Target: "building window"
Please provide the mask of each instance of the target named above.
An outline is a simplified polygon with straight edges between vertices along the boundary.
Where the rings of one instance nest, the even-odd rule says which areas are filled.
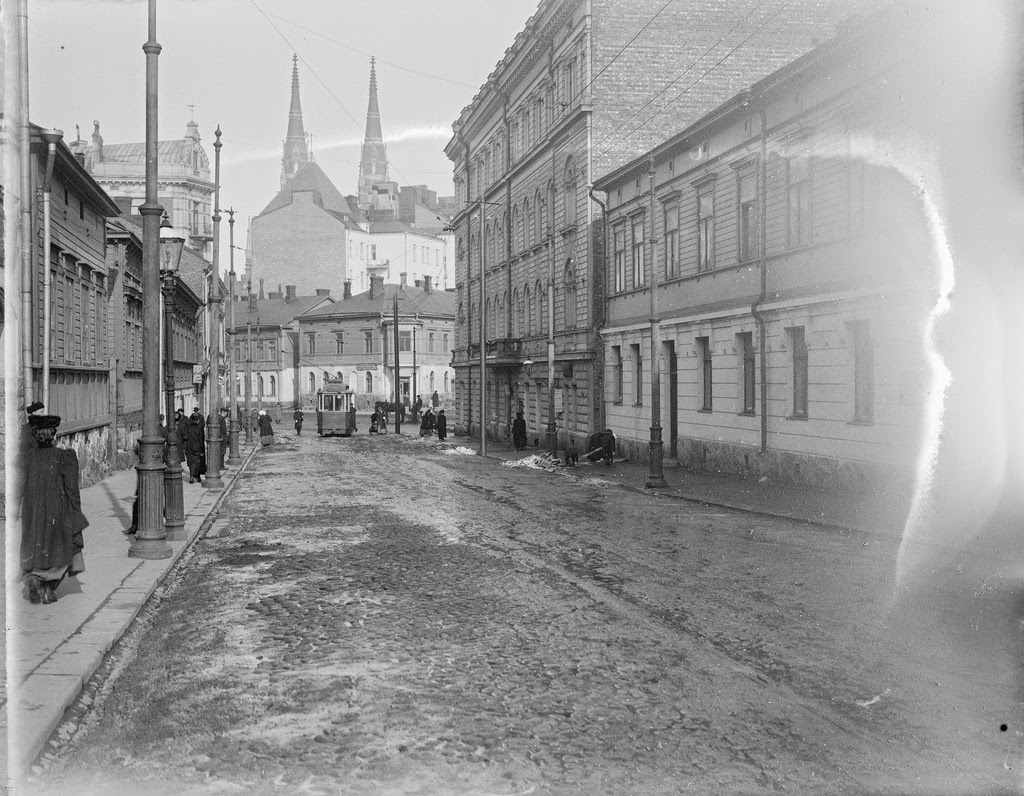
[[[698,271],[706,271],[714,268],[714,197],[712,189],[708,188],[697,195],[697,229],[698,251]]]
[[[309,333],[306,335],[307,341],[307,354],[311,356],[316,354],[316,337],[315,333]]]
[[[442,352],[447,353],[449,350],[449,333],[442,333]]]
[[[316,392],[315,375],[312,373],[310,373],[308,378],[309,390],[310,393]]]
[[[757,257],[759,253],[758,240],[758,212],[757,189],[757,175],[753,172],[740,177],[739,182],[739,258],[741,262],[747,261]]]
[[[623,400],[623,364],[620,346],[612,346],[612,352],[613,374],[613,401],[621,404]]]
[[[335,333],[336,343],[336,354],[344,354],[344,336],[343,332],[339,331]]]
[[[446,372],[443,377],[444,391],[447,394],[449,390],[449,374]]]
[[[643,363],[639,344],[632,344],[631,348],[634,365],[634,381],[635,405],[642,405],[643,389]]]
[[[614,276],[615,292],[622,293],[625,289],[625,249],[626,231],[624,226],[618,226],[613,233],[614,267],[615,271]]]
[[[432,331],[428,333],[428,344],[427,349],[428,353],[434,353],[435,349],[435,333]]]
[[[576,89],[575,74],[576,62],[573,58],[567,65],[565,73],[565,101],[570,108],[575,100]]]
[[[742,414],[755,414],[755,357],[752,332],[737,333],[737,348],[739,352],[742,394]]]
[[[272,375],[269,378],[269,395],[273,396],[276,395],[276,377]]]
[[[576,324],[576,296],[575,277],[571,259],[566,262],[564,281],[564,316],[566,328],[573,328]]]
[[[700,401],[700,410],[710,412],[713,407],[713,369],[711,345],[709,337],[697,337],[696,339],[701,366],[700,379],[701,384]]]
[[[674,202],[664,207],[664,246],[665,274],[667,279],[675,278],[678,274],[678,205]]]
[[[849,324],[849,331],[852,338],[853,360],[853,386],[854,408],[853,418],[855,422],[870,423],[873,419],[873,378],[874,374],[873,345],[870,329],[870,321],[863,320]]]
[[[811,243],[811,210],[810,197],[811,193],[810,160],[806,155],[789,158],[788,167],[787,196],[788,200],[788,228],[787,243],[789,248],[805,246]]]
[[[412,352],[412,334],[411,330],[399,330],[399,352]]]
[[[429,377],[429,388],[432,392],[436,390],[435,383],[435,372],[430,370]]]
[[[364,331],[364,353],[368,354],[372,354],[374,352],[373,339],[373,331]]]
[[[577,180],[576,169],[574,160],[570,158],[567,163],[565,171],[564,185],[565,189],[564,196],[564,224],[567,226],[576,224],[578,219]]]
[[[638,219],[633,222],[632,227],[632,248],[631,252],[632,280],[634,288],[642,287],[645,282],[644,259],[644,226],[643,221]]]
[[[264,379],[262,375],[257,375],[257,393],[259,397],[264,397],[265,393]]]
[[[807,418],[808,414],[808,350],[806,344],[804,327],[792,327],[788,330],[790,338],[792,357],[792,416],[796,418]]]
[[[368,395],[373,393],[373,375],[370,371],[365,374],[365,391]]]

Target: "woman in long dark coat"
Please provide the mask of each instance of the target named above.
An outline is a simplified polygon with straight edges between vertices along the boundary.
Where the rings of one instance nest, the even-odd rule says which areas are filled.
[[[261,439],[261,445],[266,446],[272,444],[274,434],[272,426],[272,420],[265,410],[260,410],[258,418],[258,426]]]
[[[194,412],[182,430],[182,445],[189,472],[189,484],[197,481],[201,484],[201,475],[206,472],[205,461],[205,433],[203,420],[201,414]]]
[[[512,427],[512,433],[513,443],[516,450],[521,450],[525,448],[527,444],[527,437],[526,424],[522,412],[517,412],[516,418],[513,422]]]
[[[25,479],[22,500],[22,535],[20,553],[21,572],[28,588],[30,602],[50,604],[58,600],[54,592],[66,575],[75,575],[84,570],[82,531],[89,525],[81,509],[78,457],[73,450],[55,447],[53,443],[60,417],[50,415],[35,415],[28,420],[37,446],[24,452]]]
[[[438,438],[439,441],[445,441],[447,434],[447,420],[444,413],[444,409],[438,411],[436,422],[436,426]]]

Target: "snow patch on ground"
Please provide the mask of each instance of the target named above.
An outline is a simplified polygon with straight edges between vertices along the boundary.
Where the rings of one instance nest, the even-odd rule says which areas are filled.
[[[560,461],[556,458],[549,454],[537,454],[528,456],[522,459],[505,461],[501,465],[508,467],[524,467],[532,469],[541,469],[549,472],[553,472],[558,469],[561,465]]]
[[[439,448],[439,452],[445,455],[478,455],[475,449],[459,446],[452,448]]]

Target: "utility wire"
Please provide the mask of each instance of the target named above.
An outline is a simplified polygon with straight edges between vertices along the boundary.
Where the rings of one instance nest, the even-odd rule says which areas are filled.
[[[765,0],[760,0],[755,7],[739,20],[728,32],[724,34],[702,54],[688,66],[668,84],[650,98],[648,102],[641,106],[630,116],[609,132],[593,146],[595,150],[614,135],[677,83],[721,44],[724,40],[730,36],[742,25],[759,9],[764,5]]]
[[[785,9],[785,2],[778,10],[764,21],[749,35],[727,53],[699,77],[680,92],[667,103],[638,126],[595,155],[595,157],[600,157],[609,152],[617,145],[641,130],[655,118],[665,111],[692,88],[710,74],[761,31],[767,24],[775,19]]]
[[[270,25],[292,50],[309,70],[329,95],[339,106],[360,131],[364,131],[362,125],[336,96],[318,74],[298,51],[264,11],[259,6],[255,0],[249,0],[251,4],[266,20]],[[412,184],[389,158],[388,164],[405,184]]]
[[[305,27],[294,21],[278,15],[260,11],[266,16],[271,16],[292,26],[356,53],[369,57],[371,54],[329,36],[319,31]],[[419,76],[444,82],[468,88],[476,88],[476,86],[440,76],[418,71],[384,59],[377,57],[378,61],[405,72]],[[231,0],[250,9],[252,6],[242,0]]]

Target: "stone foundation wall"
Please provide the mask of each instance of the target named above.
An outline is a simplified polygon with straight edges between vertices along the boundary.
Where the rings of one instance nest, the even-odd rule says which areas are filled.
[[[109,425],[73,432],[66,435],[60,435],[57,440],[57,446],[74,450],[79,460],[81,486],[86,487],[97,483],[107,476],[113,467],[109,457],[111,431]]]

